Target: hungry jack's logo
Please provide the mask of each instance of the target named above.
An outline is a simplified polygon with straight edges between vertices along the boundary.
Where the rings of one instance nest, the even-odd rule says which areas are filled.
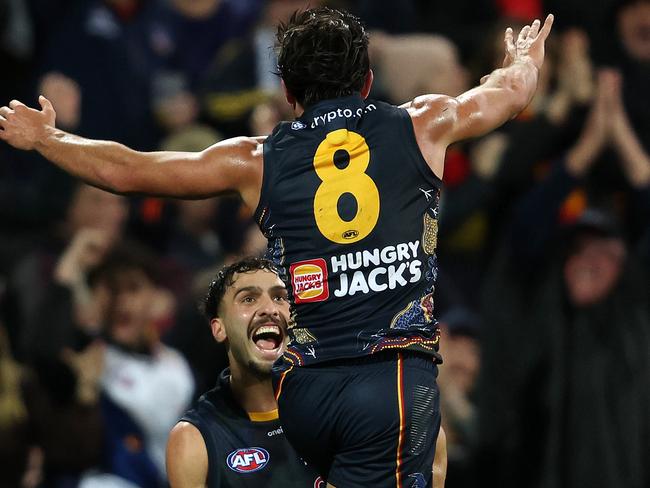
[[[323,301],[329,299],[329,293],[327,277],[327,266],[324,259],[319,258],[317,259],[303,261],[295,263],[290,266],[290,271],[292,282],[294,299],[295,303],[306,303]]]

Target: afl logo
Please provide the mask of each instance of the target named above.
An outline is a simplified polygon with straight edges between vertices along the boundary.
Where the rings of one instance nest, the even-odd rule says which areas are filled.
[[[269,453],[265,449],[253,447],[254,448],[244,448],[234,451],[227,456],[227,466],[232,470],[239,473],[250,473],[258,471],[264,468],[268,463],[270,459]]]
[[[293,123],[292,121],[291,128],[294,130],[300,130],[306,128],[306,125],[300,121],[294,121]]]
[[[342,235],[343,238],[348,240],[356,238],[359,234],[360,233],[356,230],[346,230]]]

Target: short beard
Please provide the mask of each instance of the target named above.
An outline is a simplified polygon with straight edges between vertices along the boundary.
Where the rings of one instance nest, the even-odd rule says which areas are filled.
[[[249,360],[247,367],[248,372],[257,379],[262,381],[267,380],[271,377],[272,366],[262,365],[258,363],[253,360]]]

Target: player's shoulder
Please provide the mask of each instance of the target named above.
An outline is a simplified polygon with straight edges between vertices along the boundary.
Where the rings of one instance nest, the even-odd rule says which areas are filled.
[[[425,148],[427,141],[433,141],[436,145],[443,142],[446,148],[448,136],[459,121],[460,116],[459,103],[457,98],[439,94],[430,94],[417,97],[405,107],[411,118],[419,145],[423,151],[428,152]]]
[[[457,102],[456,98],[447,95],[439,94],[428,94],[419,96],[399,107],[404,108],[413,116],[417,116],[425,114],[438,114],[453,108]]]
[[[196,154],[196,158],[218,169],[222,178],[229,177],[228,188],[238,190],[248,205],[253,206],[253,202],[257,202],[259,189],[262,181],[263,149],[264,137],[251,137],[241,136],[227,139],[218,142]]]
[[[227,150],[233,154],[250,155],[254,155],[261,154],[262,149],[266,136],[259,136],[255,137],[251,136],[237,136],[219,141],[208,148],[203,152],[220,151]]]
[[[168,476],[172,486],[202,486],[207,478],[208,470],[208,454],[204,439],[199,429],[190,422],[180,421],[173,428],[170,433],[167,445],[167,468]]]
[[[195,448],[195,444],[204,444],[202,435],[199,429],[192,423],[187,421],[181,420],[171,430],[169,438],[169,442],[182,449],[186,447]]]

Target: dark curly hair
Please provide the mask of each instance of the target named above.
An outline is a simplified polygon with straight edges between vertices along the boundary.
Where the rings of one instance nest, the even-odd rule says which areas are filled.
[[[219,316],[219,306],[228,288],[232,286],[235,282],[234,275],[237,274],[260,270],[266,270],[278,274],[278,270],[275,264],[269,260],[255,257],[248,257],[222,268],[217,274],[210,284],[206,295],[203,302],[203,312],[208,320]]]
[[[361,91],[370,68],[368,52],[368,36],[360,20],[349,13],[325,7],[320,7],[303,11],[296,11],[286,23],[282,23],[278,26],[277,35],[278,72],[289,91],[303,107],[308,107],[320,101],[350,95]]]

